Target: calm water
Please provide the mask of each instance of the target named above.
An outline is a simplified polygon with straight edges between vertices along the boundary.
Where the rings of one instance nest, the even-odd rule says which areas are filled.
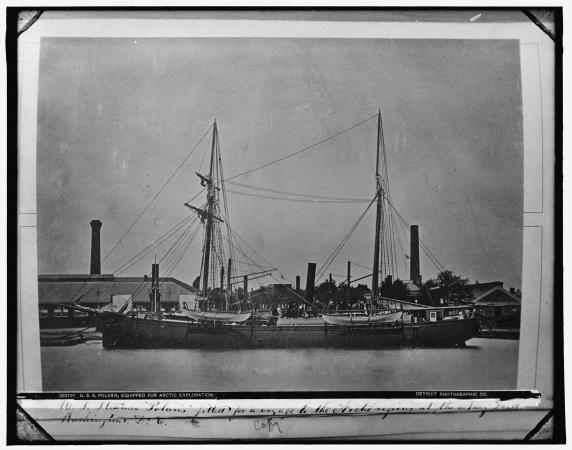
[[[476,338],[468,342],[467,348],[429,349],[348,350],[336,349],[208,351],[183,349],[169,350],[104,350],[99,342],[92,342],[70,347],[41,347],[44,390],[49,391],[121,391],[126,390],[187,391],[312,390],[397,390],[444,389],[513,389],[516,385],[518,350],[518,340],[487,339]]]

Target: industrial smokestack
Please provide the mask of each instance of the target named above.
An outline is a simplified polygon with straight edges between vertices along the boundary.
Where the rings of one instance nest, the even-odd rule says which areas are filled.
[[[308,302],[313,302],[314,290],[315,277],[316,269],[316,263],[308,263],[307,275],[306,288],[306,292],[305,297]]]
[[[298,292],[299,294],[300,288],[300,277],[298,274],[296,277],[296,292]]]
[[[101,274],[100,247],[100,230],[102,225],[101,221],[96,219],[91,221],[90,223],[92,231],[91,250],[91,254],[90,275],[97,275]]]
[[[419,250],[419,232],[418,225],[411,225],[410,230],[410,278],[416,285],[420,285],[422,283],[422,279],[420,273]]]

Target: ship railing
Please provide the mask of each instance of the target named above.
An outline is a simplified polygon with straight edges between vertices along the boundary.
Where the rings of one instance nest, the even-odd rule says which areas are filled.
[[[460,318],[467,319],[474,318],[476,309],[473,305],[458,305],[454,306],[429,307],[425,306],[413,307],[409,306],[405,308],[397,307],[372,308],[364,309],[325,310],[321,314],[334,315],[378,315],[393,314],[397,312],[402,312],[408,315],[422,317],[429,317],[431,312],[436,312],[440,321],[444,318]]]
[[[477,318],[476,306],[471,305],[457,305],[453,306],[428,307],[416,308],[412,308],[404,309],[404,311],[414,317],[425,319],[431,321],[454,320],[468,320]]]

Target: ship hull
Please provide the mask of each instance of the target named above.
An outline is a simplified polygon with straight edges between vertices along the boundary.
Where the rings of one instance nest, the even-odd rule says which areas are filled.
[[[329,325],[319,326],[314,325],[272,326],[248,325],[202,325],[195,323],[176,320],[161,320],[115,315],[103,318],[102,329],[103,347],[108,348],[180,348],[235,349],[272,348],[302,348],[323,347],[346,348],[374,348],[424,346],[463,346],[465,342],[475,336],[479,328],[479,322],[475,320],[461,320],[419,324],[389,325],[366,325],[344,326]]]

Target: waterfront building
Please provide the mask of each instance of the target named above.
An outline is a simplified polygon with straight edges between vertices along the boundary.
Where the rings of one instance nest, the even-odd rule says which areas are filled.
[[[504,283],[500,281],[487,282],[470,284],[468,287],[472,294],[472,298],[469,303],[479,315],[483,318],[485,323],[490,325],[518,327],[520,323],[520,319],[521,305],[520,300],[521,294],[520,290],[511,287],[508,292],[504,287]],[[446,302],[444,294],[439,286],[429,289],[430,300],[437,306],[443,306]]]
[[[115,277],[111,275],[101,275],[86,274],[82,275],[39,275],[38,282],[40,328],[94,326],[94,319],[89,313],[64,307],[80,297],[79,305],[97,309],[106,307],[106,305],[121,306],[129,297],[133,296],[133,309],[146,312],[149,308],[149,298],[150,280],[147,276],[141,277]],[[161,310],[165,312],[173,311],[178,307],[180,296],[192,294],[196,292],[195,288],[175,278],[160,278]]]
[[[490,283],[483,283],[472,285],[474,298],[472,302],[477,312],[483,317],[485,322],[490,325],[503,326],[520,326],[520,321],[521,305],[520,298],[521,294],[519,290],[512,288],[508,291],[504,290],[502,282],[494,282]]]
[[[133,309],[141,311],[149,310],[149,292],[151,279],[147,276],[137,277],[117,277],[111,274],[101,274],[100,249],[100,232],[102,224],[99,220],[91,220],[91,251],[90,274],[64,274],[38,275],[38,295],[40,328],[59,328],[87,326],[95,326],[94,319],[90,313],[69,308],[64,305],[78,301],[78,305],[96,309],[103,308],[107,305],[120,306],[133,296]],[[180,296],[193,294],[198,291],[190,285],[172,277],[160,278],[161,309],[166,312],[171,311],[178,307]]]

